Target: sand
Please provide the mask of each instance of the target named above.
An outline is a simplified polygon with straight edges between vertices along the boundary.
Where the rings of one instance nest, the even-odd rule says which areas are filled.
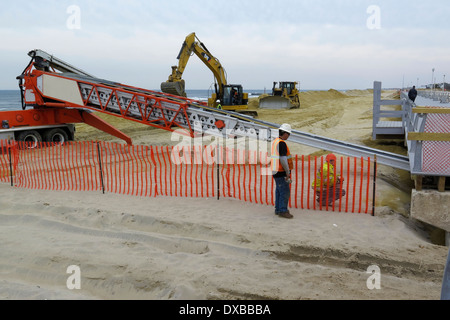
[[[197,199],[161,196],[149,198],[94,192],[43,191],[13,188],[6,184],[0,185],[0,299],[283,299],[327,300],[336,299],[424,299],[440,299],[441,282],[448,248],[434,243],[428,227],[408,217],[411,178],[407,173],[380,165],[377,192],[376,216],[293,209],[294,219],[288,220],[275,216],[271,207],[227,199]],[[295,129],[377,147],[400,153],[405,152],[401,142],[383,141],[371,142],[371,122],[372,94],[370,90],[343,93],[331,91],[302,93],[302,109],[282,111],[258,110],[260,119],[281,123],[289,121]],[[170,132],[146,127],[104,116],[132,137],[135,144],[171,145]],[[96,139],[119,141],[80,124],[77,128],[77,139]],[[298,154],[324,154],[319,150],[291,143],[291,149]],[[384,92],[385,97],[392,98],[396,92]],[[70,288],[79,280],[80,288]],[[373,266],[380,272],[372,275]],[[70,265],[79,268],[71,272]]]

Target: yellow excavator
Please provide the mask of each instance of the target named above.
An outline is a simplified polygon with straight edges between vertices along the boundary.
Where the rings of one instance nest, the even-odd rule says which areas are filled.
[[[177,58],[179,61],[178,66],[172,66],[172,72],[169,76],[167,81],[161,83],[161,90],[166,93],[186,97],[185,87],[185,83],[182,76],[189,59],[193,53],[197,55],[200,60],[212,71],[215,79],[215,92],[208,100],[208,106],[228,110],[255,115],[255,112],[247,111],[248,107],[248,94],[243,91],[242,85],[238,84],[228,84],[225,70],[218,59],[212,55],[203,43],[196,37],[195,33],[190,33],[185,39]]]
[[[271,95],[264,97],[259,100],[259,107],[263,109],[289,109],[300,108],[300,92],[297,87],[298,82],[286,81],[282,81],[280,82],[274,82]]]

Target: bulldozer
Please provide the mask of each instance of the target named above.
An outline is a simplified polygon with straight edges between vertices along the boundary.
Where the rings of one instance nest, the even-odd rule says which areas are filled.
[[[272,94],[268,96],[262,97],[259,101],[259,108],[268,109],[291,109],[300,108],[300,92],[297,86],[298,82],[282,81],[280,82],[273,82]]]

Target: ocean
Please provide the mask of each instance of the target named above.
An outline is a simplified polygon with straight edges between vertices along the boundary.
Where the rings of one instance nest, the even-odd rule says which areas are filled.
[[[0,90],[0,111],[11,110],[20,110],[22,109],[21,105],[21,101],[20,90]]]
[[[0,111],[9,110],[21,110],[21,103],[20,90],[0,90]],[[211,90],[186,90],[188,98],[202,101],[206,101],[211,94]],[[244,91],[249,94],[249,98],[256,97],[266,92],[264,90],[248,90]],[[154,91],[159,91],[158,89]]]

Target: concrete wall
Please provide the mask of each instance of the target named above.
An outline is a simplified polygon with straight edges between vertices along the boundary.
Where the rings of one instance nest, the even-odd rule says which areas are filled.
[[[411,205],[411,217],[420,221],[424,222],[441,229],[445,230],[447,233],[450,232],[450,192],[440,192],[436,190],[428,190],[418,191],[414,189],[412,190]]]

